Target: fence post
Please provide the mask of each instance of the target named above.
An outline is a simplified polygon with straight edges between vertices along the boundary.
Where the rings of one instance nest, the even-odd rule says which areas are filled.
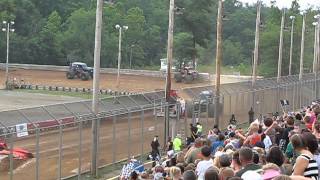
[[[81,160],[82,154],[82,122],[83,124],[82,120],[80,120],[79,125],[79,143],[78,158],[79,158],[78,161],[79,165],[78,163],[78,180],[81,180],[82,166],[82,158]]]
[[[128,159],[130,159],[131,155],[131,111],[129,108],[128,117]]]
[[[295,99],[296,87],[296,83],[295,82],[291,85],[293,86],[292,90],[293,88],[292,99],[292,111],[295,111],[295,106],[296,100]]]
[[[164,136],[164,142],[165,144],[168,140],[169,128],[169,106],[166,102],[165,107],[165,119],[164,117],[165,121]]]
[[[206,121],[205,132],[208,132],[209,130],[209,112],[210,114],[209,109],[209,101],[212,101],[209,99],[207,99],[206,106],[206,113],[207,111],[206,116]],[[212,100],[213,102],[213,99]]]
[[[37,126],[36,129],[36,180],[40,179],[39,178],[39,158],[40,160],[39,151],[39,147],[40,149],[39,144],[39,134],[40,130]]]
[[[10,145],[10,149],[9,160],[10,176],[10,180],[13,180],[13,133],[11,129],[9,141]]]
[[[113,165],[115,164],[116,160],[116,125],[117,117],[115,114],[112,119],[112,161]]]
[[[144,149],[144,111],[142,108],[141,111],[142,109],[141,114],[141,158],[140,156],[141,160],[142,161],[143,161]]]

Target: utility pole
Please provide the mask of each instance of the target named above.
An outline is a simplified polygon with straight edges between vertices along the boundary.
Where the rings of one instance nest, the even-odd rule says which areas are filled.
[[[304,47],[305,31],[305,23],[306,15],[307,14],[303,13],[303,17],[302,32],[301,47],[300,63],[299,81],[301,81],[303,77],[303,68],[304,52]]]
[[[317,48],[318,49],[317,45],[318,33],[317,35],[318,31],[318,22],[314,22],[312,23],[314,26],[315,31],[314,34],[315,32],[314,37],[314,52],[313,67],[313,73],[315,73],[316,74],[318,66],[318,54],[317,50],[318,52]]]
[[[260,25],[261,19],[260,21],[261,12],[260,14],[261,8],[261,1],[259,0],[257,2],[257,10],[256,25],[255,40],[254,57],[253,65],[252,82],[252,88],[254,88],[256,80],[257,74],[256,70],[259,56],[259,47],[260,31]]]
[[[6,27],[7,28],[2,28],[2,31],[5,32],[6,32],[6,58],[5,75],[5,86],[6,90],[8,88],[9,78],[9,46],[10,32],[14,32],[16,30],[10,27],[13,25],[14,25],[14,21],[6,22],[8,21],[3,21],[3,23]]]
[[[281,73],[282,59],[283,43],[283,32],[284,28],[285,14],[285,9],[283,9],[281,21],[280,39],[279,46],[279,51],[278,66],[278,70],[277,83],[280,83]]]
[[[291,30],[291,34],[290,49],[290,53],[289,68],[289,76],[293,75],[292,74],[292,61],[293,45],[293,40],[294,30],[294,26],[295,16],[290,16],[291,21],[292,19]]]
[[[102,20],[103,4],[103,0],[97,0],[96,15],[95,37],[94,61],[94,65],[93,84],[93,92],[92,107],[92,111],[96,114],[98,114],[98,109],[99,93],[100,87],[99,89],[100,69],[100,62],[101,42],[101,38]],[[98,119],[94,119],[93,121],[92,119],[92,146],[91,153],[92,157],[91,162],[91,175],[95,177],[99,176],[98,175],[98,133]]]
[[[317,82],[318,66],[318,53],[317,40],[319,35],[317,34],[318,32],[318,22],[314,22],[312,23],[314,26],[315,31],[314,38],[314,53],[313,68],[314,78],[315,76],[314,83],[314,90],[315,94],[314,98],[317,99],[317,93],[318,89],[317,86]]]
[[[118,90],[120,83],[120,76],[121,60],[121,55],[122,47],[121,49],[122,39],[122,34],[123,30],[127,30],[128,28],[128,26],[121,26],[117,24],[115,27],[115,28],[119,30],[119,34],[118,49],[118,65],[117,74],[116,87]]]
[[[259,56],[259,47],[260,33],[261,15],[261,3],[263,3],[259,0],[257,2],[257,7],[256,24],[255,41],[254,54],[253,58],[252,73],[252,103],[251,107],[253,108],[253,111],[255,111],[255,94],[254,90],[257,76],[257,67]]]
[[[215,117],[215,121],[214,125],[218,126],[219,127],[220,104],[220,76],[221,74],[220,69],[222,58],[223,49],[222,49],[223,23],[223,0],[219,0],[218,8],[217,23],[217,36],[216,55],[216,67],[215,94],[215,111],[214,115]]]
[[[168,33],[167,52],[167,68],[166,85],[165,96],[167,104],[165,110],[165,142],[167,142],[169,134],[169,109],[168,105],[170,100],[171,82],[171,70],[173,54],[173,38],[174,20],[174,0],[170,0],[169,15],[169,22]]]
[[[119,33],[118,46],[119,50],[118,48],[118,68],[117,75],[116,88],[119,88],[119,80],[120,76],[121,60],[121,47],[122,31],[122,27],[118,26],[115,26],[119,28]]]
[[[133,45],[129,46],[131,47],[130,51],[130,55],[129,64],[130,69],[132,69],[132,59],[133,47],[136,45]]]

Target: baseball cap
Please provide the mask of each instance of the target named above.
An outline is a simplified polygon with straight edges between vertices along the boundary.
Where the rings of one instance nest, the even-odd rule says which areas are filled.
[[[254,171],[249,170],[249,171],[246,172],[240,177],[244,180],[263,180],[261,175],[255,171]]]
[[[280,175],[280,172],[276,170],[272,169],[269,169],[265,170],[262,176],[263,178],[263,180],[268,180]]]

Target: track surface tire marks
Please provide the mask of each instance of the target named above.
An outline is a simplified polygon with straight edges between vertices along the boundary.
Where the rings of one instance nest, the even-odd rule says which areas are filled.
[[[112,119],[101,121],[100,129],[99,154],[99,166],[107,164],[124,159],[128,157],[128,150],[130,150],[133,155],[141,154],[143,145],[143,152],[145,153],[150,152],[150,143],[155,133],[162,137],[163,124],[163,118],[156,118],[150,113],[145,113],[145,117],[143,121],[138,115],[131,119],[131,145],[128,144],[128,116],[118,117],[115,126],[116,137],[113,145],[113,124]],[[59,143],[59,131],[47,133],[43,132],[40,135],[40,142],[39,177],[44,180],[57,179],[58,175]],[[62,177],[71,175],[78,170],[79,158],[79,130],[77,127],[72,129],[66,129],[63,131],[62,172]],[[82,168],[82,172],[86,170],[90,169],[90,163],[91,156],[90,152],[91,146],[91,130],[90,126],[83,126],[82,135],[82,153],[81,158]],[[14,179],[35,179],[35,160],[24,167],[14,172]],[[14,147],[21,147],[27,149],[35,154],[36,146],[35,147],[36,142],[35,137],[18,140],[14,141]],[[0,173],[0,179],[9,179],[9,174]],[[143,122],[143,137],[141,136],[142,130],[142,120]],[[150,127],[155,127],[154,131],[150,131]],[[113,149],[116,157],[113,160]]]
[[[10,71],[10,77],[15,77],[19,80],[23,79],[25,82],[37,85],[45,85],[65,87],[92,88],[92,80],[84,81],[77,79],[70,79],[72,80],[66,78],[65,72],[57,71],[30,70],[18,69],[14,69]],[[165,82],[165,78],[160,78],[143,76],[129,75],[120,75],[120,85],[119,90],[123,91],[136,92],[153,91],[157,89],[164,89]],[[109,89],[116,90],[116,74],[101,74],[100,87],[102,89]],[[196,82],[192,84],[176,83],[173,81],[171,86],[175,89],[179,89],[192,86],[198,86],[207,85],[211,82]],[[0,71],[0,84],[4,84],[5,80],[4,71]]]

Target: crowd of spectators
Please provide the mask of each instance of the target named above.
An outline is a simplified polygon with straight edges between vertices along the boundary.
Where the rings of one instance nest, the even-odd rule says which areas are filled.
[[[320,133],[320,104],[314,103],[299,112],[292,113],[285,113],[282,115],[270,116],[260,120],[256,120],[250,124],[247,130],[239,128],[235,125],[229,125],[227,130],[223,131],[215,127],[203,135],[201,123],[190,124],[191,135],[184,142],[178,134],[174,139],[170,138],[166,144],[166,158],[161,160],[159,151],[160,145],[156,136],[151,144],[152,148],[150,159],[154,160],[153,168],[139,172],[135,171],[125,174],[122,171],[121,179],[149,179],[160,180],[164,179],[177,180],[193,180],[197,179],[202,180],[306,180],[319,180],[320,174],[320,157],[319,153]]]

